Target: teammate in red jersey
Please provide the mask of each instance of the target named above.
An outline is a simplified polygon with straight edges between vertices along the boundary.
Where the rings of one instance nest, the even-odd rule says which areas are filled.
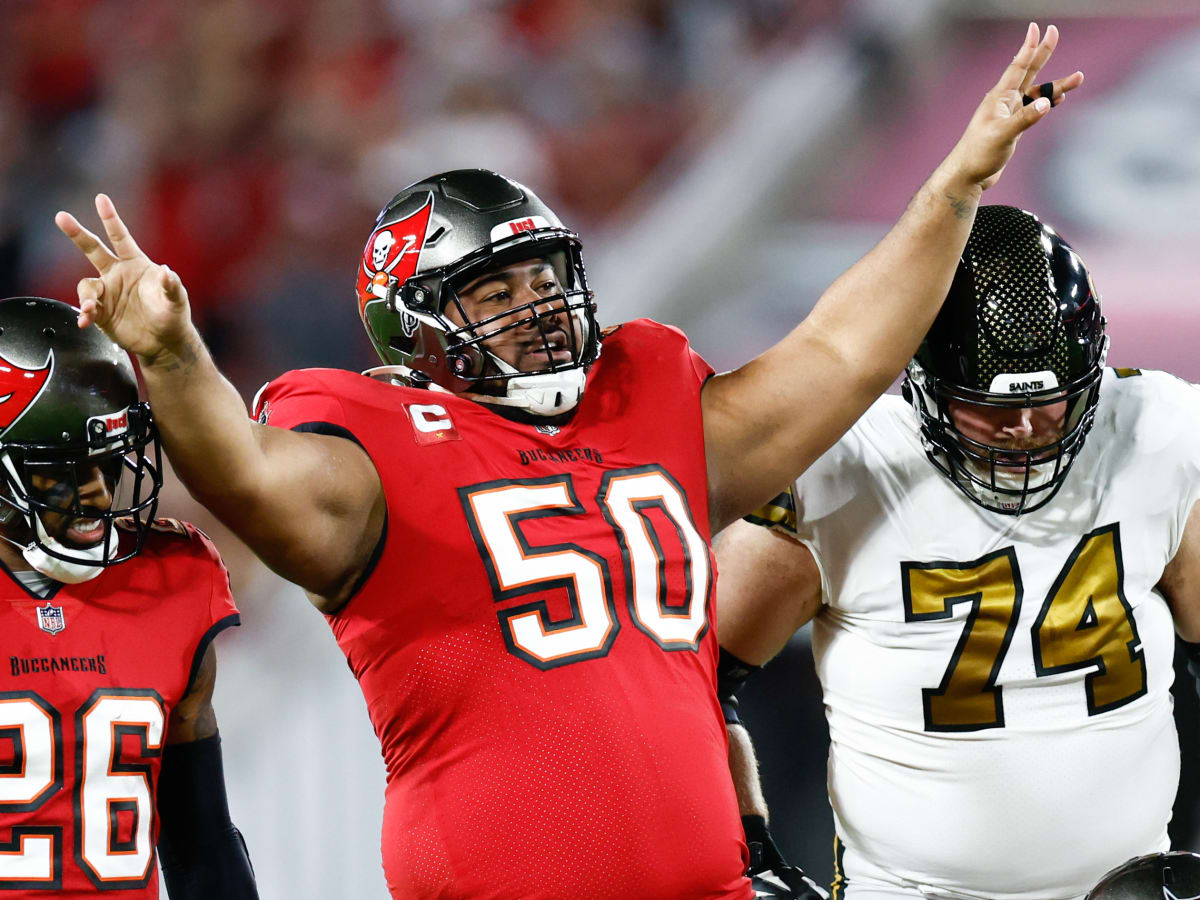
[[[98,331],[76,328],[77,309],[56,301],[23,297],[0,300],[0,569],[0,632],[4,657],[0,678],[0,898],[55,895],[157,898],[156,843],[172,900],[258,897],[242,839],[228,819],[212,695],[215,677],[214,635],[239,621],[224,568],[209,540],[184,523],[153,519],[161,480],[154,430],[128,355]]]
[[[372,378],[336,371],[293,371],[269,385],[254,404],[257,423],[244,420],[241,399],[219,374],[189,319],[186,293],[175,274],[145,257],[103,194],[96,203],[113,251],[64,212],[56,220],[100,272],[80,283],[81,325],[97,324],[140,359],[168,451],[185,484],[278,572],[307,589],[329,622],[363,688],[389,771],[383,849],[389,886],[396,898],[748,898],[747,853],[728,773],[722,716],[716,699],[710,534],[770,497],[834,441],[902,369],[946,293],[982,191],[996,180],[1021,133],[1044,115],[1051,98],[1021,105],[1058,38],[1031,25],[1019,54],[979,108],[960,141],[881,244],[830,288],[807,320],[768,353],[734,372],[715,376],[675,330],[643,320],[600,334],[575,237],[528,189],[492,173],[463,170],[429,178],[400,192],[384,209],[365,249],[358,280],[360,314],[387,366]],[[1082,82],[1077,73],[1046,88],[1055,100]]]

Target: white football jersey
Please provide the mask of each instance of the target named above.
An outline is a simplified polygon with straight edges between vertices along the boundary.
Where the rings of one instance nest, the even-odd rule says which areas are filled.
[[[1017,517],[989,512],[972,502],[926,459],[914,411],[899,397],[885,396],[795,484],[797,536],[813,551],[821,571],[825,606],[813,622],[813,646],[830,728],[829,791],[839,837],[847,848],[844,873],[853,898],[857,879],[921,896],[999,900],[1080,897],[1108,870],[1133,856],[1167,848],[1167,823],[1178,782],[1179,752],[1170,696],[1174,633],[1170,610],[1155,585],[1177,550],[1188,513],[1200,492],[1200,390],[1165,373],[1105,370],[1094,426],[1061,489],[1047,506]]]

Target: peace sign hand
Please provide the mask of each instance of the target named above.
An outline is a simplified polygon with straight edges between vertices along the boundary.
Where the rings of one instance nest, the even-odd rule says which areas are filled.
[[[995,86],[988,92],[974,114],[964,134],[946,161],[972,184],[986,190],[996,182],[1014,151],[1021,134],[1043,118],[1052,105],[1058,105],[1068,93],[1081,85],[1085,76],[1079,71],[1050,83],[1050,98],[1042,96],[1025,106],[1023,98],[1033,92],[1037,76],[1056,48],[1059,36],[1055,25],[1048,26],[1044,39],[1039,42],[1039,29],[1035,23],[1030,23],[1022,46]]]
[[[112,250],[68,212],[57,212],[55,223],[83,253],[97,270],[97,276],[82,279],[77,287],[80,304],[78,323],[81,328],[94,323],[120,346],[138,357],[144,366],[164,365],[186,348],[191,325],[187,293],[178,276],[168,267],[152,262],[139,247],[118,214],[111,200],[104,193],[96,196],[96,207]]]

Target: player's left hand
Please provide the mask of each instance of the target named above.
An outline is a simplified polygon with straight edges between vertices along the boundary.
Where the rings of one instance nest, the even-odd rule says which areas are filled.
[[[112,340],[139,358],[144,367],[179,358],[193,336],[187,292],[178,276],[166,266],[155,263],[142,251],[106,195],[96,196],[96,208],[112,249],[68,212],[58,212],[54,222],[96,268],[96,276],[82,279],[77,287],[80,304],[78,323],[81,328],[95,324]]]
[[[750,855],[750,864],[746,873],[751,879],[755,898],[776,898],[780,900],[828,900],[829,894],[805,874],[801,868],[790,865],[785,861],[768,830],[764,818],[760,816],[743,816],[742,820]]]
[[[1052,105],[1059,105],[1068,93],[1081,85],[1085,76],[1079,71],[1051,82],[1045,97],[1036,85],[1039,72],[1049,60],[1057,46],[1059,34],[1055,25],[1048,26],[1044,37],[1040,41],[1037,23],[1030,23],[1024,43],[997,83],[986,95],[974,114],[965,132],[945,163],[953,174],[982,189],[990,187],[996,182],[1013,153],[1021,135],[1044,117]],[[1033,95],[1038,97],[1026,106],[1023,98]]]

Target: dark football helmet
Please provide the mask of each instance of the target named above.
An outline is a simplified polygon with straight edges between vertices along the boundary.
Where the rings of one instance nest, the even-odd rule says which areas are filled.
[[[586,369],[599,354],[599,337],[592,291],[588,289],[578,235],[564,228],[554,212],[526,187],[493,172],[479,169],[445,172],[414,184],[399,192],[380,213],[362,255],[357,281],[360,316],[381,359],[413,385],[433,384],[450,391],[485,393],[489,402],[519,407],[537,415],[554,415],[572,409],[582,394]],[[477,321],[467,317],[456,291],[488,270],[533,258],[545,258],[554,268],[562,292]],[[557,333],[565,320],[570,356],[534,371],[521,371],[487,350],[487,340],[512,329],[536,327],[546,345],[547,357],[553,359],[548,332]],[[457,323],[445,314],[453,307],[464,324]]]
[[[1147,855],[1135,858],[1108,872],[1087,895],[1086,900],[1198,900],[1200,896],[1200,855],[1191,852],[1175,851]]]
[[[1108,342],[1099,299],[1082,259],[1054,230],[1029,212],[1006,206],[981,206],[946,300],[907,371],[902,391],[919,415],[923,441],[930,461],[974,502],[994,512],[1016,515],[1038,509],[1051,499],[1063,483],[1093,421]],[[973,440],[956,428],[947,408],[951,400],[992,408],[1037,407],[1066,402],[1066,414],[1061,436],[1045,446],[1016,450]]]
[[[156,507],[162,481],[158,445],[148,405],[139,402],[137,382],[130,357],[96,328],[79,329],[75,307],[44,298],[16,297],[0,300],[0,469],[3,479],[0,504],[5,539],[17,544],[32,567],[58,580],[75,583],[95,576],[104,567],[126,560],[139,551]],[[60,539],[72,522],[98,523],[87,527],[103,531],[87,546]],[[112,499],[106,509],[87,504],[90,496],[80,491],[100,473]],[[123,548],[114,527],[118,517],[132,535]],[[58,522],[60,537],[50,535],[46,521]]]

